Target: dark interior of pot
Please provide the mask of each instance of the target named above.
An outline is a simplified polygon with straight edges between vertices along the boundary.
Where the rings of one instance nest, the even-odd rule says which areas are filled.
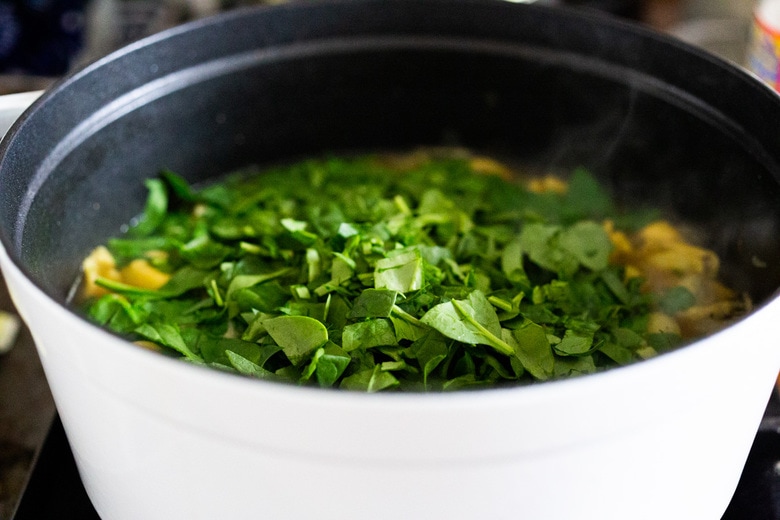
[[[780,285],[780,190],[778,178],[780,103],[774,94],[735,67],[640,28],[569,11],[501,2],[381,0],[300,3],[236,12],[169,32],[113,55],[56,85],[17,123],[2,146],[0,212],[2,240],[11,255],[46,293],[63,302],[83,256],[140,212],[146,194],[142,181],[166,167],[197,183],[248,164],[276,162],[315,154],[360,150],[400,150],[433,145],[459,145],[541,171],[563,172],[582,165],[602,179],[622,204],[657,206],[707,231],[707,244],[721,256],[728,283],[762,301]]]

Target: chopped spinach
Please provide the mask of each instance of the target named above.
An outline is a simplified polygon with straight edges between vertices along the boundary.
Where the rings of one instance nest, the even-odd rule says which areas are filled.
[[[158,289],[138,288],[101,277],[96,282],[110,293],[81,303],[90,319],[130,339],[151,341],[170,354],[252,377],[372,392],[387,390],[449,390],[522,383],[593,372],[647,358],[647,351],[678,343],[678,338],[647,334],[643,327],[654,304],[675,311],[692,304],[690,295],[680,288],[653,299],[641,291],[639,283],[625,281],[624,268],[608,262],[613,246],[601,220],[622,218],[603,188],[583,168],[574,171],[567,194],[531,192],[519,182],[473,171],[469,159],[443,158],[398,162],[379,156],[309,160],[264,171],[240,172],[198,191],[170,170],[146,183],[150,194],[144,211],[127,235],[106,244],[119,263],[146,257],[155,268],[170,275],[170,280]]]

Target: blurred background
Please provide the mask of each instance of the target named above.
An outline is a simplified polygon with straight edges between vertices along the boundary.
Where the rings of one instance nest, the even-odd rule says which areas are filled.
[[[0,94],[41,89],[63,74],[135,40],[181,23],[227,10],[259,3],[277,3],[283,0],[0,0]],[[580,9],[587,9],[645,24],[701,46],[739,63],[743,62],[751,19],[751,13],[757,0],[536,0],[538,3],[563,5]],[[530,3],[535,0],[513,0]]]

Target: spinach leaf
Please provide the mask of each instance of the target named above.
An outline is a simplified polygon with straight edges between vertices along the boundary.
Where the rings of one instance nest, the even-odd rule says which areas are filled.
[[[504,329],[503,336],[514,349],[514,354],[526,370],[538,380],[546,380],[553,376],[555,360],[547,335],[543,327],[525,319],[520,326],[511,330]]]
[[[355,301],[353,306],[348,315],[349,318],[361,318],[390,317],[391,313],[395,306],[398,292],[384,289],[373,289],[369,288],[362,291]]]
[[[257,364],[242,356],[230,350],[226,350],[225,354],[231,366],[236,369],[239,373],[261,379],[280,380],[274,373],[266,370]]]
[[[696,304],[696,297],[690,290],[683,286],[675,286],[662,294],[659,298],[659,307],[666,313],[672,315],[685,310]]]
[[[570,222],[597,217],[606,217],[612,215],[615,211],[614,205],[610,196],[599,182],[583,168],[576,168],[569,179],[568,188],[562,204],[566,220]]]
[[[395,333],[390,322],[384,319],[373,319],[356,323],[345,326],[342,336],[342,346],[346,352],[350,352],[357,349],[368,349],[374,347],[386,345],[395,345],[397,342]]]
[[[371,369],[367,369],[344,378],[339,386],[343,389],[361,391],[371,393],[389,389],[397,386],[401,383],[389,372],[383,371],[378,364]]]
[[[160,323],[156,324],[148,323],[143,323],[136,328],[135,332],[154,342],[178,352],[190,360],[195,361],[203,361],[200,355],[194,352],[182,337],[178,327],[167,323]]]
[[[137,222],[131,229],[134,236],[143,237],[151,234],[161,225],[167,214],[168,198],[167,191],[163,182],[158,179],[147,179],[144,184],[148,190],[148,195],[144,210]]]
[[[333,386],[339,379],[351,361],[349,354],[337,345],[331,342],[322,347],[322,354],[317,361],[315,373],[319,386],[324,388]]]
[[[377,261],[374,276],[374,284],[376,288],[405,293],[421,289],[423,285],[423,264],[421,255],[416,249],[406,253],[396,255],[381,259]]]
[[[246,168],[203,188],[191,187],[184,178],[168,169],[146,183],[148,194],[144,210],[125,235],[108,241],[118,269],[140,257],[171,277],[156,291],[129,284],[122,276],[97,274],[96,285],[110,293],[81,302],[87,318],[131,340],[146,339],[190,362],[263,379],[363,391],[426,391],[471,389],[573,376],[639,361],[680,345],[679,335],[646,333],[650,312],[658,310],[673,315],[697,303],[694,294],[680,286],[656,295],[645,294],[641,277],[626,278],[627,267],[615,264],[610,229],[645,222],[648,211],[619,212],[606,190],[584,168],[573,171],[565,191],[536,192],[507,177],[485,173],[472,158],[411,155],[403,158],[374,155],[314,159],[264,169]]]
[[[495,310],[481,291],[476,290],[471,292],[466,300],[452,300],[440,304],[434,307],[423,316],[420,321],[430,326],[446,336],[464,343],[488,345],[494,348],[504,355],[513,355],[514,349],[501,339],[501,326]]]
[[[415,341],[410,348],[419,365],[422,370],[422,381],[425,388],[429,388],[428,378],[441,363],[447,358],[449,351],[448,343],[445,337],[440,333],[436,331],[430,330],[423,336]]]
[[[280,346],[288,359],[297,366],[304,362],[307,355],[328,341],[328,332],[324,325],[318,320],[304,316],[280,316],[263,320],[262,324],[275,343]]]

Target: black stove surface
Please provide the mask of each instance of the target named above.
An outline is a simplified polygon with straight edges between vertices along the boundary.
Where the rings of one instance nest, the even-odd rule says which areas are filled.
[[[40,452],[34,469],[13,520],[39,520],[48,519],[69,520],[100,520],[89,500],[83,487],[61,423],[56,417]],[[780,399],[774,395],[768,406],[765,418],[757,435],[736,492],[722,520],[780,520]]]
[[[41,449],[24,493],[12,520],[43,520],[47,519],[70,520],[100,520],[85,492],[79,475],[59,417],[55,417],[46,439]]]

